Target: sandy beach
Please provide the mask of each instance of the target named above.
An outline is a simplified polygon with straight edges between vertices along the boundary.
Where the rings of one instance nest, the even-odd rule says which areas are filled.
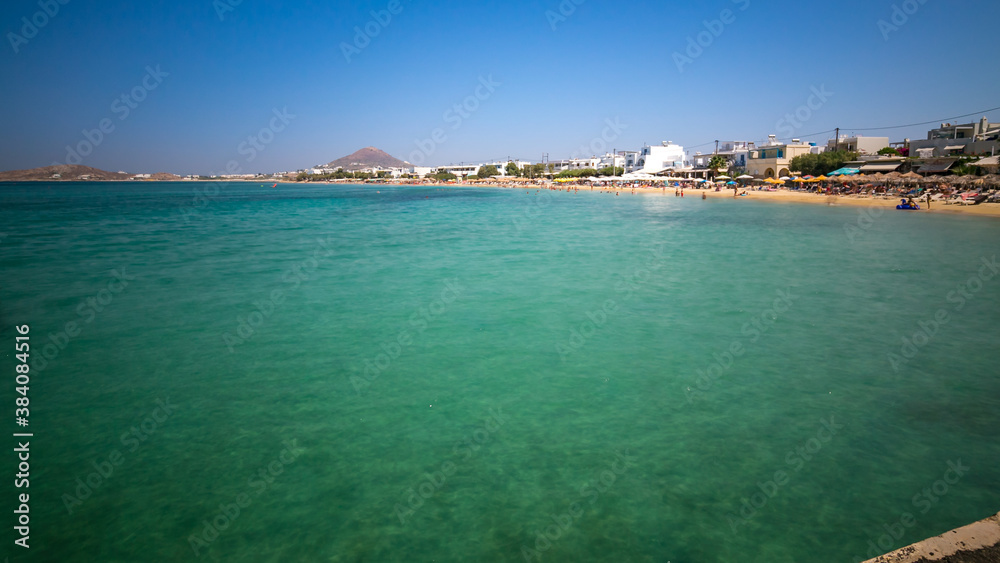
[[[781,189],[774,191],[748,191],[746,196],[734,197],[732,189],[717,191],[712,190],[686,189],[683,197],[700,199],[703,193],[709,198],[727,198],[731,199],[765,201],[780,203],[803,203],[833,206],[881,207],[894,210],[899,201],[899,197],[862,197],[846,195],[835,195],[811,193]],[[934,202],[928,210],[924,201],[918,201],[922,209],[908,213],[935,213],[992,217],[1000,217],[1000,204],[992,203],[983,203],[976,205],[947,204]],[[538,184],[508,185],[485,183],[434,183],[418,185],[425,187],[502,188],[532,190],[550,189],[557,191],[611,191],[609,187]],[[660,188],[644,187],[642,188],[619,188],[614,190],[622,196],[638,195],[651,196],[675,197],[674,187]]]

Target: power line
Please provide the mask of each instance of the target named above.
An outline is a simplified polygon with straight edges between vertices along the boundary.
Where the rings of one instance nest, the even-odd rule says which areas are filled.
[[[961,118],[988,113],[995,111],[1000,110],[1000,106],[988,109],[977,111],[961,115],[942,118],[918,123],[880,127],[859,128],[841,127],[840,130],[859,131],[871,131],[899,129],[944,122]],[[837,131],[835,128],[830,130],[808,134],[798,135],[791,137],[776,139],[780,141],[785,141],[797,138],[808,138]],[[713,144],[716,141],[711,141],[688,148],[695,149]]]
[[[884,130],[904,128],[943,122],[956,119],[987,113],[994,111],[1000,110],[1000,107],[996,107],[985,110],[978,111],[962,115],[943,118],[914,124],[871,128],[842,128],[854,131]]]

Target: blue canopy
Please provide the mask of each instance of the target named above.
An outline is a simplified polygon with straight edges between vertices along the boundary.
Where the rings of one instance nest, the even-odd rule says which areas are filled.
[[[844,167],[827,174],[827,176],[854,175],[858,174],[861,169],[857,168]]]

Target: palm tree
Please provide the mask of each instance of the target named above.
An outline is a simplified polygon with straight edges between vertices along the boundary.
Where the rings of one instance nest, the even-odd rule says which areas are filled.
[[[718,175],[718,171],[724,168],[728,168],[728,161],[724,156],[720,155],[713,155],[708,164],[708,168],[711,170],[713,179]]]
[[[957,176],[976,175],[978,171],[978,168],[967,163],[963,163],[955,166],[951,168],[952,173]]]

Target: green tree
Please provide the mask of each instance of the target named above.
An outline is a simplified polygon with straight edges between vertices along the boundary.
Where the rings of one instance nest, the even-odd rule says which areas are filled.
[[[488,165],[480,167],[480,168],[476,176],[481,179],[485,179],[500,174],[495,165]]]
[[[608,166],[597,171],[597,176],[619,176],[624,173],[624,169],[621,167],[614,167]]]
[[[848,162],[857,159],[857,153],[846,151],[829,151],[819,154],[808,154],[800,155],[792,159],[790,165],[790,169],[804,175],[818,176],[826,174],[842,167]]]
[[[508,176],[520,176],[521,172],[517,165],[511,160],[506,166],[505,171]]]
[[[879,150],[877,154],[884,156],[901,156],[900,152],[896,149],[891,147],[886,147]]]
[[[715,155],[709,160],[708,167],[712,172],[713,177],[718,175],[719,170],[723,169],[728,167],[728,161],[724,156],[720,155]]]
[[[980,169],[979,168],[966,163],[961,163],[951,168],[951,172],[956,176],[977,175]]]

